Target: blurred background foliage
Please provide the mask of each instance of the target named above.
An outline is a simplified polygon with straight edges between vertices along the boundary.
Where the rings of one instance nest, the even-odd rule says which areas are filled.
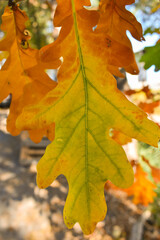
[[[156,0],[151,0],[153,1],[147,0],[138,0],[140,1],[136,1],[136,2],[134,5],[134,10],[135,14],[137,12],[141,19],[144,31],[144,35],[148,33],[152,33],[156,32],[160,33],[159,31],[160,25],[160,2]]]
[[[56,2],[55,0],[21,0],[20,2],[19,0],[20,8],[26,12],[29,18],[29,22],[27,23],[27,27],[28,29],[31,33],[32,38],[30,43],[33,48],[38,48],[38,49],[47,44],[53,41],[53,29],[52,22],[54,10],[55,10]],[[7,6],[9,1],[5,0],[0,0],[0,16],[2,16],[5,6]],[[0,22],[1,24],[1,19]]]

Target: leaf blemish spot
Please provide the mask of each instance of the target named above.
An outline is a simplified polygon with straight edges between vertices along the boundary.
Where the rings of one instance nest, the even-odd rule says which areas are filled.
[[[28,41],[27,41],[23,39],[21,42],[21,44],[20,44],[23,49],[27,49],[29,46],[29,45]]]
[[[63,142],[63,139],[59,138],[58,137],[57,142]]]
[[[107,42],[107,47],[110,47],[111,45],[111,40],[107,38],[106,40]]]

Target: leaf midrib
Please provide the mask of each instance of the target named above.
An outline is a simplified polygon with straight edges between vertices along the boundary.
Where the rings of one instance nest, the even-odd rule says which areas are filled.
[[[75,34],[79,56],[80,62],[80,68],[82,75],[84,88],[85,100],[85,137],[85,178],[86,192],[87,200],[86,198],[87,204],[88,212],[88,216],[90,219],[90,206],[89,202],[90,197],[89,188],[89,179],[88,162],[88,86],[86,74],[85,68],[82,51],[81,46],[80,38],[78,28],[77,18],[75,6],[74,0],[71,0],[73,14],[73,18]]]

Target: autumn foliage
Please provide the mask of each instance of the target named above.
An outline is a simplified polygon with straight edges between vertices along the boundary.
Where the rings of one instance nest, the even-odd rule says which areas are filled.
[[[117,88],[116,80],[112,75],[123,76],[118,69],[123,67],[128,73],[138,74],[138,69],[130,41],[125,32],[130,31],[133,37],[140,41],[143,40],[142,29],[141,25],[131,13],[125,9],[126,4],[130,4],[135,1],[115,0],[117,1],[104,0],[100,2],[99,10],[92,10],[83,6],[90,6],[90,0],[57,0],[57,7],[54,19],[54,26],[62,28],[56,41],[38,50],[30,47],[29,43],[30,35],[27,29],[26,23],[28,19],[25,12],[20,10],[19,6],[11,1],[11,5],[6,8],[2,18],[3,22],[1,28],[5,34],[4,38],[0,41],[0,51],[8,54],[0,72],[0,102],[12,93],[12,101],[6,129],[15,136],[23,130],[28,130],[32,140],[38,143],[45,134],[52,142],[47,148],[37,167],[37,183],[40,188],[48,187],[58,175],[63,174],[67,179],[69,186],[69,191],[64,210],[64,220],[68,228],[72,228],[75,223],[79,222],[84,233],[89,234],[94,231],[97,222],[104,219],[107,209],[104,194],[104,186],[107,179],[120,188],[126,188],[132,185],[134,176],[132,168],[119,141],[110,136],[109,132],[112,128],[115,134],[124,134],[128,139],[135,138],[156,147],[160,136],[160,130],[157,124],[147,118],[147,114],[128,100]],[[46,73],[46,69],[58,69],[58,82],[54,82]]]
[[[129,196],[132,196],[133,198],[133,202],[136,204],[141,204],[145,206],[146,206],[150,203],[152,203],[156,194],[154,190],[156,189],[156,185],[150,180],[148,178],[147,174],[138,163],[134,164],[134,172],[135,170],[134,179],[134,183],[129,188],[123,189],[119,188],[114,185],[109,181],[107,181],[105,186],[106,190],[111,189],[124,192]],[[156,172],[152,173],[155,175],[155,179],[159,180],[157,181],[158,183],[160,179],[158,177],[158,179],[156,178],[159,173],[160,170],[156,168],[152,167],[155,170],[151,170]]]

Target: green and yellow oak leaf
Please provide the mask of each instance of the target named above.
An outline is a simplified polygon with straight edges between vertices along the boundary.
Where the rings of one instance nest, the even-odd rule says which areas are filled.
[[[108,48],[108,62],[110,65],[110,70],[114,75],[118,74],[115,72],[116,68],[121,67],[125,68],[126,71],[136,75],[139,71],[136,63],[134,54],[133,52],[131,43],[126,33],[127,29],[131,33],[134,38],[140,41],[144,39],[142,33],[142,28],[140,23],[138,22],[133,14],[125,9],[125,5],[133,4],[136,0],[103,0],[100,1],[99,20],[97,25],[96,32],[102,35],[101,40],[105,37],[105,41]]]
[[[6,7],[4,13],[2,17],[2,22],[1,29],[5,32],[5,36],[0,42],[0,50],[3,53],[9,52],[9,55],[5,62],[0,71],[0,102],[4,99],[10,94],[12,94],[12,100],[9,117],[8,116],[7,127],[8,131],[13,135],[17,135],[21,132],[16,128],[15,123],[18,116],[22,111],[23,107],[30,104],[35,104],[47,93],[54,88],[57,84],[49,78],[44,69],[55,68],[59,67],[60,61],[56,60],[46,64],[40,60],[40,55],[39,50],[33,49],[29,47],[28,39],[30,39],[30,35],[26,28],[26,21],[28,21],[28,18],[25,12],[20,10],[16,5],[12,7]],[[43,135],[47,135],[52,141],[54,137],[53,124],[52,126],[42,130],[33,130],[29,131],[32,139],[36,142],[40,141]]]
[[[71,9],[65,8],[62,10],[58,6],[55,17],[57,24],[62,26],[60,35],[54,43],[42,49],[42,54],[44,61],[51,61],[53,54],[53,50],[58,55],[63,57],[63,61],[58,74],[58,86],[51,91],[38,103],[34,106],[25,108],[17,121],[17,127],[21,129],[27,128],[32,129],[36,127],[43,128],[55,122],[55,139],[47,148],[37,167],[38,172],[37,181],[39,187],[44,188],[50,185],[58,175],[63,174],[67,179],[69,186],[69,191],[64,210],[64,220],[68,228],[72,228],[75,223],[79,222],[84,233],[89,234],[93,231],[97,222],[103,220],[107,209],[104,194],[104,187],[105,183],[108,179],[114,184],[122,188],[129,187],[133,182],[133,171],[122,147],[109,136],[109,132],[111,128],[119,131],[126,135],[147,143],[156,146],[160,136],[160,130],[158,126],[147,118],[145,113],[129,101],[117,88],[116,81],[108,69],[107,58],[106,60],[108,50],[105,43],[101,52],[99,46],[100,40],[98,34],[93,31],[95,24],[94,20],[96,15],[94,11],[89,11],[81,7],[88,2],[82,1],[79,7],[79,0],[66,0],[57,2],[71,7]]]

